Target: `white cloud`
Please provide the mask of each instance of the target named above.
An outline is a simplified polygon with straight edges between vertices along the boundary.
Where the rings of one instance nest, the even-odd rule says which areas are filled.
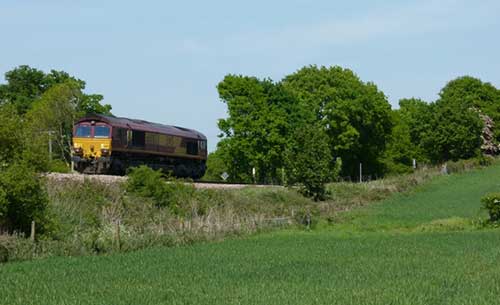
[[[299,49],[307,49],[322,46],[336,46],[349,45],[371,41],[376,41],[380,38],[401,35],[427,34],[458,30],[484,27],[488,21],[496,19],[496,15],[500,8],[500,3],[496,1],[484,1],[478,2],[459,0],[453,0],[435,1],[429,0],[416,2],[395,7],[385,7],[366,13],[354,12],[351,18],[318,21],[303,25],[294,25],[284,28],[246,33],[241,33],[236,36],[226,38],[222,44],[226,48],[231,49],[253,51],[269,51],[274,49],[283,50],[288,48]]]

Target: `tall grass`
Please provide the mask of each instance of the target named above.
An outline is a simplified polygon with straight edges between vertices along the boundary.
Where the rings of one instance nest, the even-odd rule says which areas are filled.
[[[17,260],[56,256],[70,256],[96,254],[135,250],[154,246],[187,244],[197,241],[216,240],[229,236],[247,235],[259,231],[291,224],[289,217],[296,211],[309,207],[313,203],[294,191],[283,188],[248,188],[240,190],[228,190],[196,189],[192,186],[186,185],[170,193],[172,205],[165,207],[158,207],[152,199],[138,196],[125,191],[123,183],[102,183],[87,178],[84,182],[74,181],[59,182],[47,180],[47,190],[49,197],[49,213],[51,221],[47,226],[47,232],[34,243],[18,235],[4,235],[0,237],[0,245],[8,251],[9,260]]]
[[[81,181],[70,181],[47,180],[47,192],[49,196],[49,215],[50,223],[46,225],[47,234],[37,237],[35,244],[21,235],[0,235],[0,260],[20,260],[56,256],[76,256],[136,250],[156,246],[168,246],[192,243],[198,241],[219,240],[226,237],[252,234],[264,230],[298,224],[313,226],[321,219],[325,218],[334,223],[342,222],[347,218],[358,217],[351,214],[345,218],[344,212],[363,207],[388,198],[394,194],[406,193],[442,175],[437,167],[409,174],[363,183],[336,183],[328,185],[329,200],[317,203],[303,197],[293,189],[277,188],[255,188],[251,187],[235,190],[196,189],[188,184],[172,188],[168,193],[168,206],[159,206],[153,199],[127,192],[123,182],[102,183],[94,179],[85,179]],[[459,166],[460,171],[469,170],[467,166]],[[361,209],[360,220],[365,212]]]

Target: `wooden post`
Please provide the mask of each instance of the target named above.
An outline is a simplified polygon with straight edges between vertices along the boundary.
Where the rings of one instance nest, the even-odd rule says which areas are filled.
[[[362,163],[360,163],[359,166],[359,176],[360,174],[359,181],[361,184],[362,180]]]
[[[121,245],[120,228],[120,220],[119,220],[115,223],[116,225],[116,239],[118,250],[121,250]]]
[[[30,237],[31,241],[33,241],[34,243],[35,239],[35,221],[32,221],[31,226],[31,233]]]
[[[48,138],[49,154],[49,160],[52,161],[52,131],[48,131]]]

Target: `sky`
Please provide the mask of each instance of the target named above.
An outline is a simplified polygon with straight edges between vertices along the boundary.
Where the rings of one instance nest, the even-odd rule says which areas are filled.
[[[103,94],[105,103],[111,104],[115,115],[192,128],[200,131],[208,137],[210,151],[215,149],[218,135],[217,120],[226,117],[226,106],[218,97],[216,86],[227,73],[270,78],[277,81],[307,65],[341,66],[352,70],[364,81],[374,82],[385,94],[395,109],[400,98],[417,97],[430,102],[437,99],[439,91],[449,81],[459,76],[470,75],[491,83],[500,89],[500,0],[475,1],[455,0],[432,1],[428,0],[412,1],[336,1],[268,0],[238,1],[234,0],[190,1],[140,1],[0,0],[0,75],[22,64],[46,71],[63,70],[87,82],[86,92]]]

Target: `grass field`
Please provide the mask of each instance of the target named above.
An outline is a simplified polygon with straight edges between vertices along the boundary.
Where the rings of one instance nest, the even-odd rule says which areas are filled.
[[[500,304],[500,230],[479,230],[470,224],[471,220],[482,216],[479,200],[484,193],[500,189],[500,164],[465,174],[439,177],[407,194],[395,195],[380,203],[342,214],[329,226],[310,231],[291,230],[258,235],[246,238],[174,248],[159,248],[118,255],[69,258],[65,257],[0,265],[0,304],[413,304],[472,304]]]

